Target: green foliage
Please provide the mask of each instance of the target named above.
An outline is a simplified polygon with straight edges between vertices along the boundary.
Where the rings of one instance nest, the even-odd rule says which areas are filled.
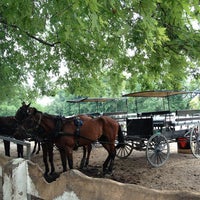
[[[199,1],[195,0],[151,0],[136,1],[92,0],[60,0],[42,1],[20,0],[16,1],[10,0],[1,0],[0,5],[0,35],[1,55],[0,74],[1,78],[0,83],[1,94],[0,99],[5,100],[24,91],[20,98],[30,99],[39,95],[54,95],[60,89],[64,89],[77,96],[119,96],[124,91],[155,89],[184,89],[184,81],[189,77],[193,77],[193,81],[199,78],[198,63],[199,65],[200,37],[199,30],[193,26],[193,22],[200,23],[200,13]],[[60,72],[61,63],[65,63],[66,72],[64,74]],[[127,51],[132,52],[130,56]],[[30,83],[30,76],[33,81]]]
[[[11,99],[8,102],[0,104],[0,116],[6,116],[10,115],[13,116],[21,105],[22,101],[25,101],[27,104],[31,102],[31,106],[35,107],[39,110],[51,114],[63,116],[69,116],[84,113],[84,114],[95,113],[115,112],[122,111],[130,113],[136,113],[156,111],[169,110],[173,112],[177,110],[188,109],[200,109],[199,95],[190,94],[184,95],[177,95],[172,97],[166,98],[124,98],[117,98],[114,100],[103,102],[92,102],[70,103],[66,101],[70,100],[79,99],[84,97],[76,96],[70,94],[64,90],[60,90],[55,96],[52,100],[52,102],[47,104],[42,104],[38,102],[34,101],[30,101],[26,99]]]
[[[199,95],[197,96],[196,96],[191,100],[189,104],[192,109],[199,109],[200,107],[200,99]]]
[[[78,114],[83,113],[87,114],[92,113],[114,112],[121,111],[127,111],[126,100],[127,99],[122,98],[118,98],[106,101],[107,102],[88,102],[72,103],[67,101],[69,101],[82,98],[86,98],[84,97],[76,96],[69,93],[63,90],[60,90],[56,95],[51,103],[47,105],[43,105],[43,107],[40,107],[42,105],[34,104],[37,108],[39,107],[42,111],[47,113],[60,115],[65,116],[75,115]]]

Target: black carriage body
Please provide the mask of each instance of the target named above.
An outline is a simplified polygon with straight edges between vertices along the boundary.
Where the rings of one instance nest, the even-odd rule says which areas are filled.
[[[135,139],[149,139],[153,133],[153,118],[151,117],[149,118],[144,118],[128,119],[126,120],[127,128],[127,138],[130,139],[134,140]]]

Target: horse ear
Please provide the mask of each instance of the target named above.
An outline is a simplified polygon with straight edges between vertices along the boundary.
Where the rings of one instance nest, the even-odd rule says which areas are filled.
[[[36,114],[37,113],[37,109],[35,107],[33,110],[34,114]]]
[[[28,107],[32,104],[30,103],[26,106]]]
[[[27,114],[30,115],[33,113],[33,109],[32,108],[28,108],[27,110]]]

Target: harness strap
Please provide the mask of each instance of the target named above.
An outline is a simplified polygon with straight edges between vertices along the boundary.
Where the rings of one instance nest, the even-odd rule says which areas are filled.
[[[57,116],[55,119],[55,124],[56,122],[55,129],[53,131],[54,137],[58,137],[60,132],[61,132],[63,124],[62,119],[60,116]]]
[[[41,122],[42,116],[41,112],[40,114],[39,112],[39,120],[36,126],[36,129],[39,128]]]
[[[60,137],[65,136],[75,136],[74,133],[73,133],[59,132],[59,135]],[[96,141],[90,139],[90,138],[80,135],[78,137],[89,141],[91,142],[95,142],[98,140],[94,140]]]
[[[83,124],[83,122],[79,117],[75,117],[74,122],[75,127],[76,125],[76,130],[74,136],[75,134],[75,147],[73,148],[77,149],[79,145],[80,130],[80,128]]]

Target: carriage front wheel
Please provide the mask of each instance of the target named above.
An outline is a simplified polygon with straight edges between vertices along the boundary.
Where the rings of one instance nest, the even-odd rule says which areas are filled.
[[[165,136],[161,134],[153,134],[148,141],[146,151],[146,156],[148,161],[151,165],[155,167],[159,167],[165,164],[165,163],[169,157],[170,150],[169,149],[169,144]]]
[[[200,123],[196,123],[198,124],[195,124],[191,130],[190,135],[190,146],[192,153],[196,158],[200,158]]]
[[[127,140],[124,145],[124,146],[117,149],[116,150],[116,156],[119,158],[126,158],[132,153],[133,149],[133,141],[131,140]]]

